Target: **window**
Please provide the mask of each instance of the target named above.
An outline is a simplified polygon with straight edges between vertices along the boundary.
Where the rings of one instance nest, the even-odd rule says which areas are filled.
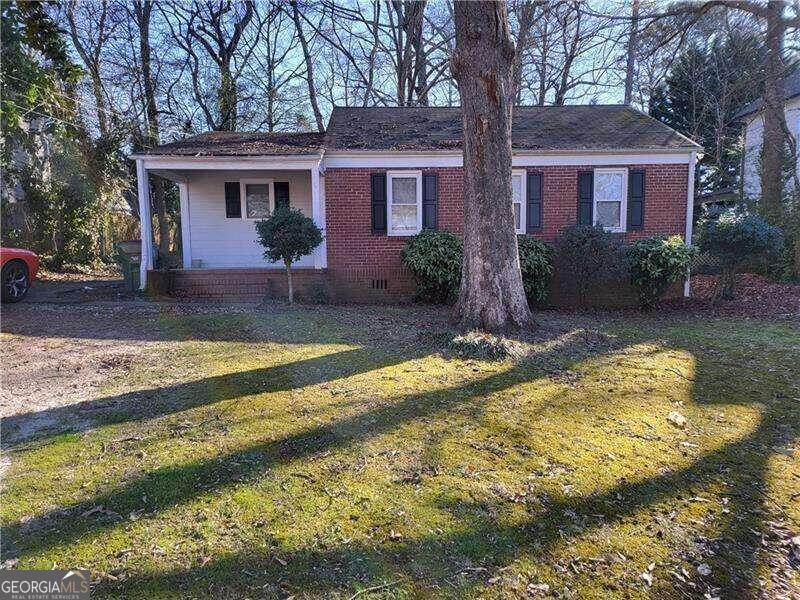
[[[274,208],[274,200],[273,185],[270,180],[240,180],[241,194],[244,205],[243,217],[249,219],[260,219],[267,218]]]
[[[627,169],[596,169],[594,173],[594,195],[593,199],[594,205],[594,224],[602,226],[608,231],[617,232],[624,232],[626,227]]]
[[[388,235],[413,235],[420,232],[422,227],[422,175],[420,171],[400,171],[387,173],[387,191]]]
[[[514,212],[514,218],[515,230],[517,234],[522,234],[526,232],[526,174],[522,171],[514,171],[512,174],[512,204]]]

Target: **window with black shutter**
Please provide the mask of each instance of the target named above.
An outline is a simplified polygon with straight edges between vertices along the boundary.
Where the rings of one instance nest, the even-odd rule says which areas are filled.
[[[224,186],[225,190],[225,200],[226,218],[241,218],[242,214],[240,184],[237,180],[236,182],[225,182]]]
[[[593,225],[593,172],[578,173],[578,192],[577,221],[579,225]]]
[[[527,178],[527,195],[526,218],[527,216],[526,231],[532,233],[541,230],[543,225],[542,186],[542,180],[543,178],[541,173],[528,173]]]
[[[631,171],[629,175],[627,218],[627,230],[633,230],[642,229],[644,224],[645,185],[645,175],[644,171]]]

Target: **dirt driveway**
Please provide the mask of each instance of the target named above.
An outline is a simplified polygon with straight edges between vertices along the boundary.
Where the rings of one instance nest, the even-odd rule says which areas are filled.
[[[84,430],[103,412],[116,410],[113,405],[87,401],[102,397],[101,388],[114,379],[122,379],[134,365],[145,367],[159,351],[181,342],[164,334],[159,318],[165,314],[245,310],[244,305],[220,306],[201,304],[158,302],[125,291],[120,279],[39,281],[25,300],[19,304],[3,306],[0,324],[0,359],[1,363],[0,408],[2,446],[12,445],[43,431]],[[51,409],[79,405],[75,410],[52,411]]]

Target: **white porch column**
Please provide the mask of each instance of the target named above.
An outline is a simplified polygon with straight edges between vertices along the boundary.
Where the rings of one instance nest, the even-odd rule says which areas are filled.
[[[147,171],[142,160],[136,160],[137,172],[138,195],[140,219],[141,243],[140,284],[140,290],[146,290],[147,271],[152,268],[153,263],[152,250],[153,238],[148,176]]]
[[[313,221],[323,232],[325,236],[325,213],[324,192],[321,188],[320,181],[320,163],[316,163],[311,170],[312,217]],[[314,255],[314,265],[316,269],[320,269],[327,268],[327,255],[326,242],[323,238],[323,242],[316,249]]]
[[[692,240],[693,227],[695,174],[695,170],[697,158],[697,153],[692,151],[688,167],[688,182],[685,231],[685,244],[691,244]],[[691,293],[690,284],[690,274],[686,280],[684,286],[684,297],[689,297]]]
[[[191,260],[190,217],[188,186],[186,182],[179,182],[178,185],[180,201],[180,215],[181,225],[182,247],[182,254],[183,268],[187,269],[191,268]]]

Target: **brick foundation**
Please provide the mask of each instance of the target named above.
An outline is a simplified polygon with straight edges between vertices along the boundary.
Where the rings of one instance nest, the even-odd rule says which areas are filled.
[[[325,270],[299,269],[292,272],[296,299],[302,302],[322,302],[368,304],[407,303],[412,301],[416,287],[412,274],[406,269],[331,269]],[[183,298],[236,299],[287,298],[286,273],[278,269],[198,269],[191,270],[148,271],[148,292],[153,295]],[[636,291],[626,282],[612,282],[599,286],[588,294],[586,306],[618,307],[635,305],[637,301]],[[577,307],[579,303],[573,284],[556,271],[550,283],[547,299],[535,307]],[[666,297],[678,297],[682,292],[682,284],[676,284],[667,292]]]
[[[211,299],[232,298],[248,298],[252,299],[268,297],[287,298],[288,288],[286,273],[284,269],[249,269],[200,269],[157,271],[148,271],[148,292],[158,295],[167,295],[180,298],[207,298]],[[330,297],[325,270],[306,269],[292,270],[295,298],[302,301],[328,301]]]

